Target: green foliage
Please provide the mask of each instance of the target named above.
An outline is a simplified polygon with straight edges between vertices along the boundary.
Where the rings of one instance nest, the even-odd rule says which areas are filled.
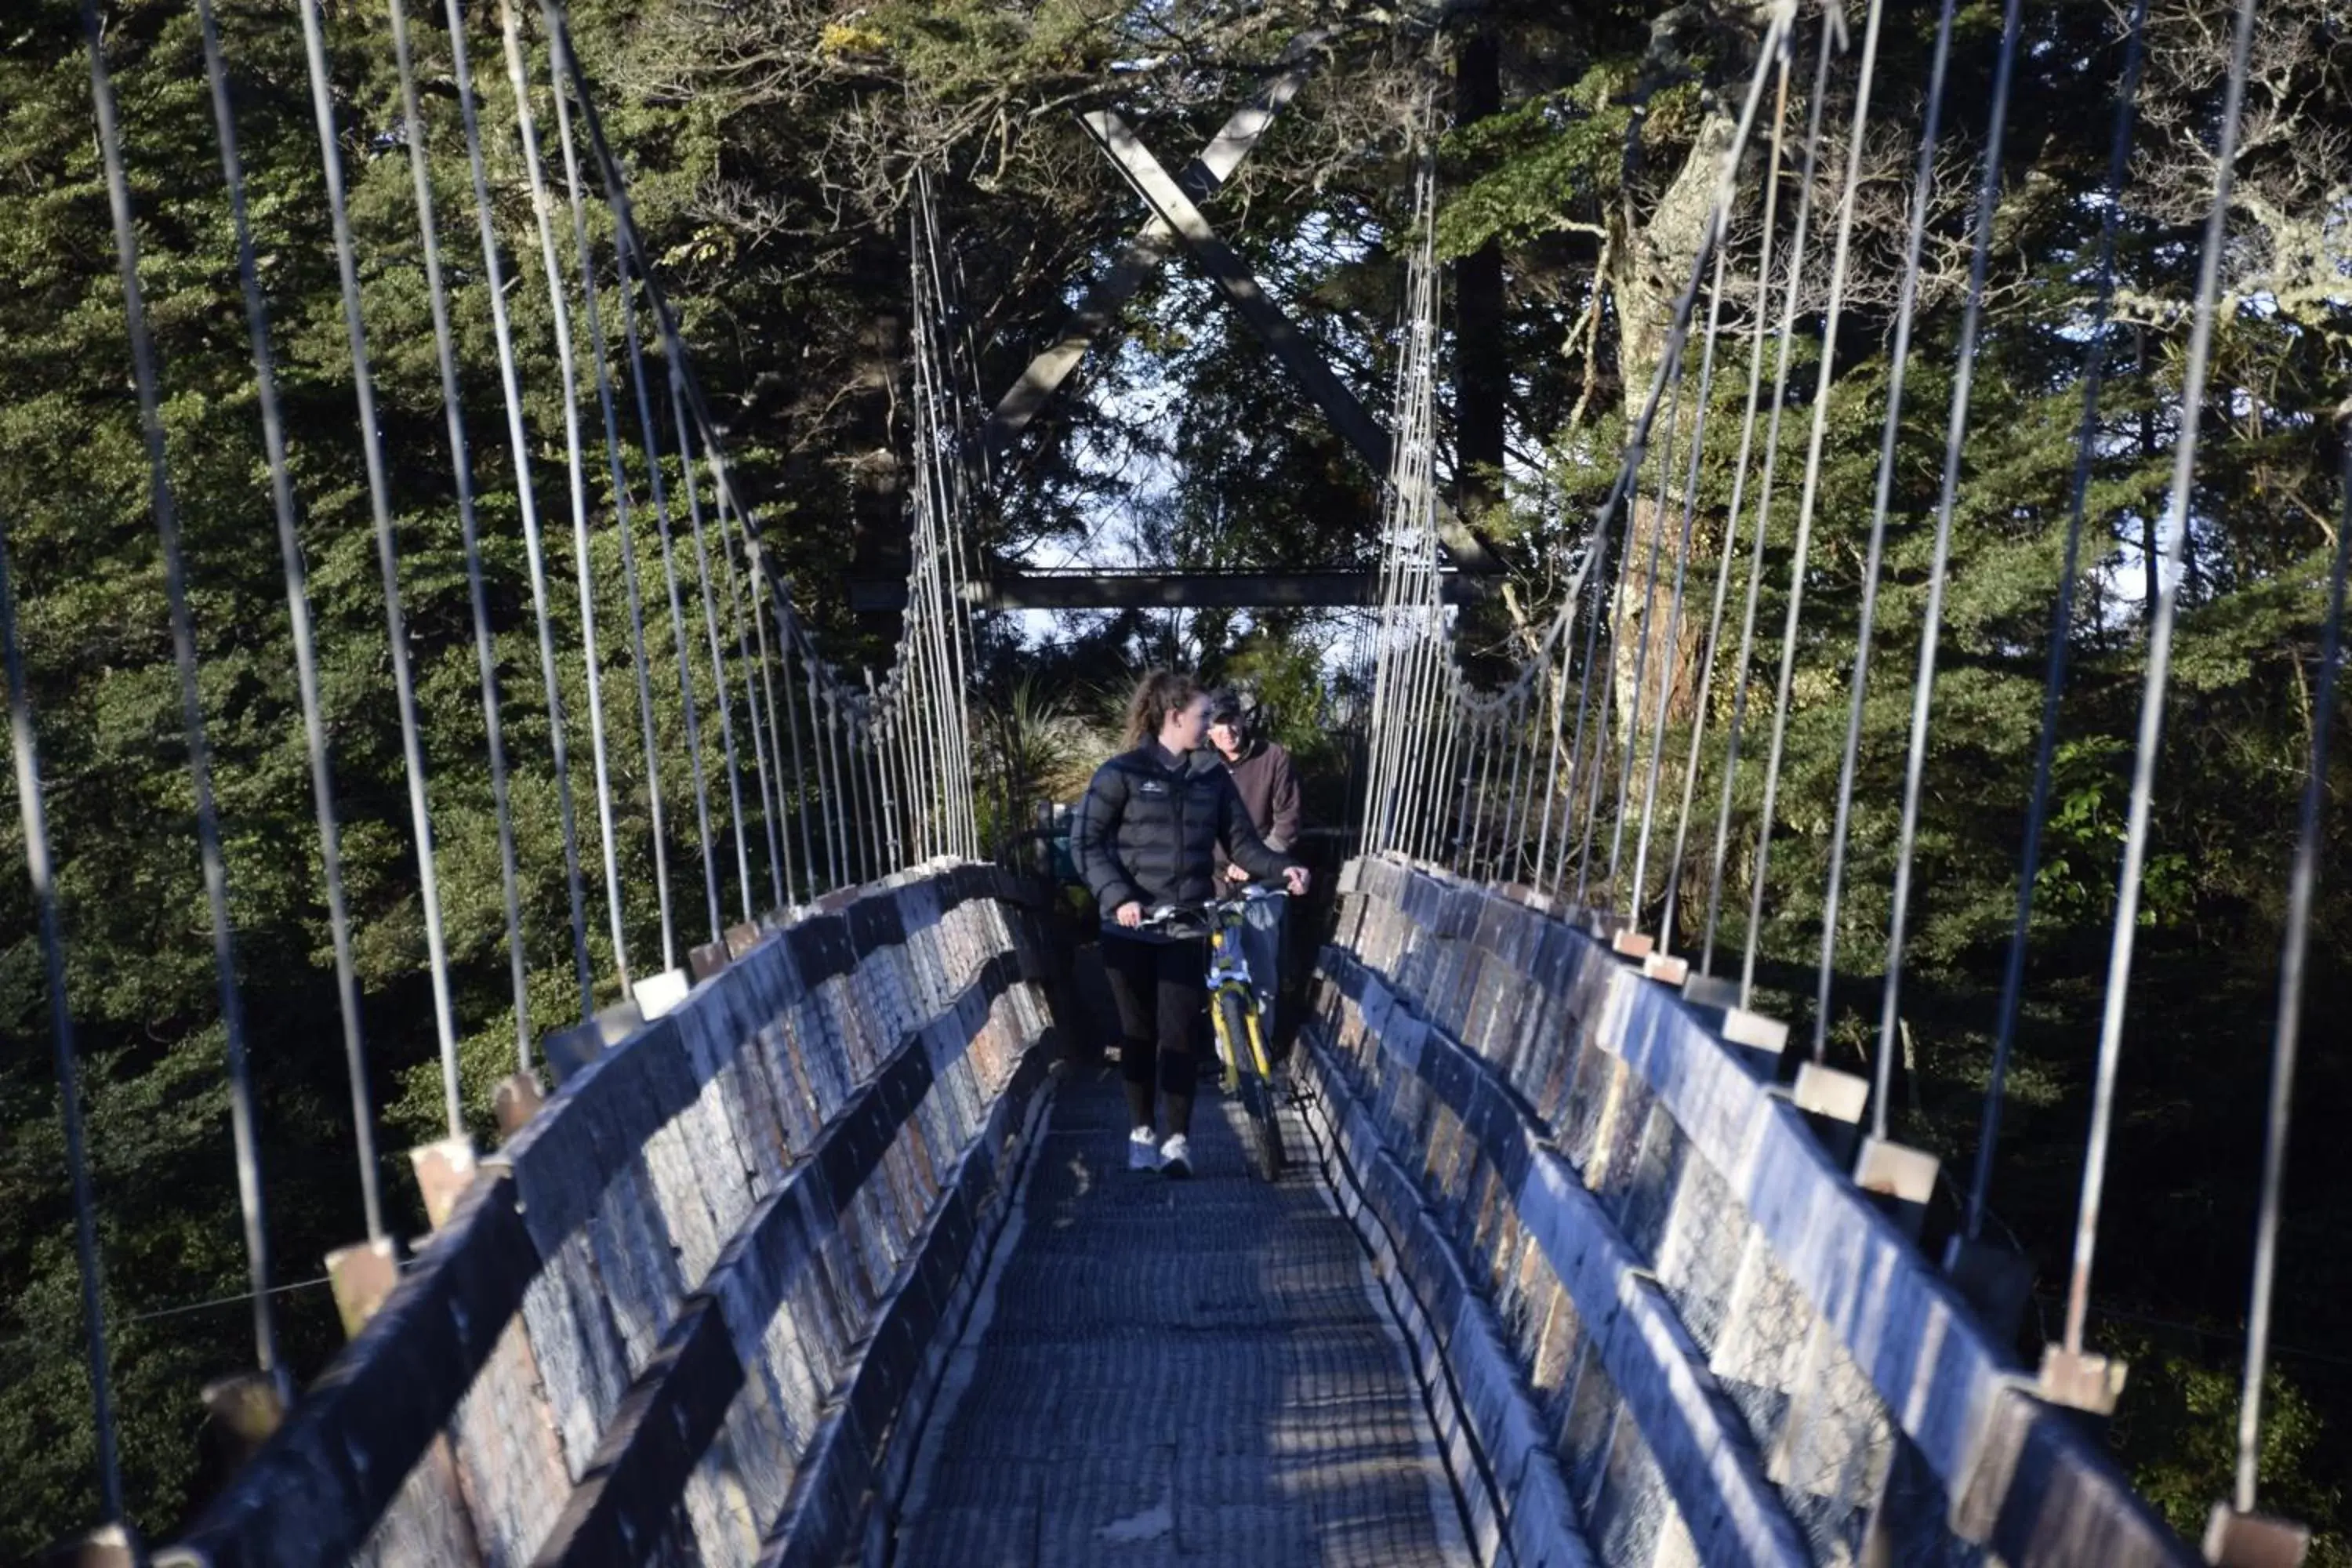
[[[1213,130],[1306,14],[1297,7],[687,6],[672,0],[583,0],[574,16],[648,235],[771,538],[835,647],[879,655],[897,631],[835,591],[850,571],[885,576],[898,498],[865,489],[902,430],[885,323],[903,314],[905,208],[916,166],[935,182],[965,288],[978,380],[1008,385],[1137,213],[1123,184],[1069,123],[1070,106],[1117,102],[1171,167]],[[124,1462],[138,1521],[167,1535],[202,1492],[194,1389],[247,1363],[245,1287],[193,803],[75,8],[34,0],[0,42],[0,219],[17,238],[0,295],[0,500],[22,594],[97,1168]],[[2316,417],[2345,386],[2341,305],[2242,305],[2222,321],[2158,787],[2098,1294],[2103,1304],[2229,1324],[2241,1311],[2284,876],[2311,728],[2311,678],[2341,438]],[[108,15],[186,534],[282,1281],[360,1229],[350,1109],[287,623],[226,205],[190,8],[125,0]],[[2104,161],[2114,61],[2107,7],[2038,9],[2016,106],[1926,759],[1903,1023],[1917,1044],[1901,1134],[1965,1168],[1990,1050],[2079,413],[2084,268],[2097,215],[2076,197]],[[1626,334],[1656,302],[1646,222],[1748,67],[1749,19],[1693,7],[1501,5],[1499,111],[1446,134],[1437,240],[1448,258],[1500,252],[1509,288],[1485,353],[1510,368],[1511,503],[1483,520],[1512,553],[1514,597],[1470,608],[1463,645],[1491,675],[1524,651],[1520,624],[1541,622],[1589,547],[1646,365]],[[415,1235],[401,1149],[446,1131],[398,728],[391,705],[379,576],[299,35],[279,6],[224,5],[310,587],[394,1228]],[[1014,553],[1105,534],[1171,566],[1361,565],[1372,558],[1378,483],[1207,291],[1171,268],[1017,455],[979,547]],[[2105,423],[1995,1205],[2047,1279],[2063,1273],[2114,900],[2144,653],[2142,550],[2162,504],[2186,330],[2179,312],[2146,306],[2109,343]],[[487,1135],[488,1095],[516,1047],[457,512],[383,20],[370,7],[329,9],[339,108],[423,716],[460,1036],[464,1117]],[[1817,303],[1780,342],[1790,388],[1765,552],[1723,942],[1743,938],[1803,454],[1822,353],[1832,356],[1765,926],[1764,983],[1802,1029],[1809,1006],[1857,637],[1856,608],[1889,378],[1890,303],[1865,294],[1824,346]],[[1299,762],[1314,825],[1347,826],[1363,805],[1350,792],[1353,627],[1296,612],[1074,618],[1043,644],[983,627],[972,678],[993,837],[1064,801],[1117,741],[1118,708],[1143,666],[1173,661],[1258,693]],[[56,1094],[29,889],[0,872],[0,1465],[19,1503],[0,1525],[1,1560],[86,1522],[95,1510]],[[1381,40],[1348,37],[1222,196],[1215,218],[1268,289],[1385,416],[1404,238],[1399,105],[1421,86]],[[534,1031],[570,1021],[571,920],[511,455],[443,42],[412,5],[431,89],[427,139],[460,349],[508,738]],[[1930,289],[1912,346],[1839,925],[1832,1038],[1872,1051],[1957,327],[1951,287]],[[535,481],[552,574],[589,936],[601,1000],[614,994],[575,600],[562,391],[526,184],[487,13],[473,40]],[[2116,1344],[2139,1361],[2117,1441],[2146,1488],[2192,1528],[2226,1487],[2234,1358],[2225,1344]],[[619,806],[616,858],[636,970],[661,948],[619,536],[600,479],[588,496],[604,713]],[[2343,1563],[2352,1395],[2305,1362],[2274,1374],[2264,1485],[2326,1530],[2315,1561]],[[2352,1301],[2352,1185],[2316,1138],[2301,1143],[2291,1176],[2282,1342],[2331,1345]],[[655,682],[674,937],[698,940],[706,916],[680,698]],[[1696,536],[1703,563],[1729,529],[1748,365],[1727,333],[1709,409]],[[2352,856],[2332,833],[2321,865],[2312,1020],[2336,1016],[2347,994]],[[2141,300],[2179,300],[2195,261],[2179,223],[2134,202],[2125,245]],[[1991,13],[1963,14],[1951,136],[1963,163],[1981,128]],[[1734,679],[1720,669],[1702,731],[1694,846],[1711,837]],[[722,913],[765,899],[765,833],[746,821],[752,882],[737,886],[730,805],[713,791]],[[289,1355],[304,1376],[338,1333],[321,1290],[279,1298]],[[2301,1100],[2352,1095],[2352,1064],[2315,1026]],[[1919,29],[1890,29],[1882,77],[1921,79]],[[1678,876],[1686,939],[1707,904],[1703,853]],[[641,457],[632,541],[641,573],[656,571]],[[1759,493],[1747,489],[1731,585],[1736,626]],[[2211,119],[2211,81],[2172,92],[2177,124]],[[1885,276],[1893,241],[1864,231],[1862,272]],[[1931,245],[1956,255],[1962,220],[1938,207]],[[659,595],[646,630],[659,671],[669,631]],[[20,863],[14,812],[0,812],[0,867]],[[705,685],[702,764],[722,775]],[[1908,134],[1918,105],[1890,100],[1888,135]]]
[[[1438,217],[1436,237],[1440,254],[1451,260],[1494,241],[1525,242],[1570,222],[1574,209],[1563,198],[1614,193],[1627,153],[1633,110],[1623,96],[1633,72],[1621,60],[1594,65],[1576,82],[1452,132],[1442,142],[1443,152],[1486,171],[1449,195]]]
[[[2108,1353],[2121,1355],[2131,1366],[2126,1395],[2115,1420],[2114,1441],[2137,1488],[2186,1538],[2200,1539],[2212,1505],[2233,1495],[2242,1386],[2234,1370],[2147,1331],[2110,1331],[2104,1338]],[[2274,1365],[2264,1381],[2258,1473],[2263,1511],[2304,1521],[2339,1519],[2345,1500],[2343,1483],[2322,1481],[2312,1461],[2318,1458],[2323,1423],[2308,1399],[2283,1370]],[[2323,1527],[2315,1535],[2306,1562],[2314,1568],[2343,1568],[2352,1562],[2352,1537]]]

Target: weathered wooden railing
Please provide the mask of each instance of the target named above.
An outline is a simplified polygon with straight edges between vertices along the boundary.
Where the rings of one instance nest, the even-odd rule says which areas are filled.
[[[1313,1094],[1308,1115],[1417,1345],[1483,1561],[1538,1564],[2050,1563],[2183,1565],[2197,1561],[2143,1504],[2074,1415],[2042,1402],[1906,1231],[1849,1178],[1804,1115],[1773,1082],[1774,1057],[1727,1041],[1723,1010],[1701,1007],[1537,902],[1382,858],[1348,868],[1336,937],[1322,952],[1299,1064]]]
[[[165,1563],[467,1565],[689,1561],[709,1564],[837,1560],[882,1527],[874,1500],[889,1494],[977,1280],[977,1254],[1002,1217],[1004,1163],[1045,1067],[1048,1023],[1040,933],[1013,877],[989,865],[955,865],[886,882],[758,941],[677,1005],[580,1069],[471,1181],[392,1295]]]

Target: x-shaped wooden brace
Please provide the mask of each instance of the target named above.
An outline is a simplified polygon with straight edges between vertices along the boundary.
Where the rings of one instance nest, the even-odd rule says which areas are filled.
[[[1049,346],[1040,353],[998,403],[980,433],[982,447],[989,462],[999,461],[1124,306],[1174,250],[1178,242],[1175,226],[1156,215],[1130,241],[1112,268],[1096,282]],[[1237,110],[1176,178],[1175,185],[1191,203],[1204,201],[1219,190],[1250,152],[1265,128],[1303,86],[1317,52],[1332,29],[1315,26],[1300,33],[1286,46],[1276,63],[1284,68]]]
[[[1105,110],[1084,113],[1080,121],[1151,212],[1151,218],[994,410],[981,434],[990,461],[999,459],[1123,306],[1181,242],[1229,301],[1376,473],[1389,472],[1391,445],[1388,434],[1339,379],[1209,223],[1198,205],[1228,179],[1277,111],[1297,93],[1327,28],[1299,34],[1281,57],[1286,68],[1232,118],[1181,174],[1171,176],[1116,113]],[[1440,502],[1440,535],[1455,566],[1468,573],[1498,573],[1501,563]]]

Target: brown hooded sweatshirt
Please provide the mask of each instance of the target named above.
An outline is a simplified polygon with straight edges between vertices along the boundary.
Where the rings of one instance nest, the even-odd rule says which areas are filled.
[[[1286,852],[1296,844],[1300,826],[1300,793],[1291,757],[1282,744],[1252,737],[1240,759],[1225,764],[1252,820],[1269,848]]]

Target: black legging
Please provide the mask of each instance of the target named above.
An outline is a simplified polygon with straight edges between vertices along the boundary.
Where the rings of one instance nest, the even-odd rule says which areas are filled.
[[[1100,944],[1106,974],[1118,1014],[1123,1036],[1122,1069],[1134,1125],[1152,1126],[1154,1075],[1166,1103],[1166,1131],[1171,1134],[1188,1132],[1197,1078],[1196,1033],[1204,1007],[1206,953],[1203,940],[1156,941],[1127,936],[1107,929]]]

